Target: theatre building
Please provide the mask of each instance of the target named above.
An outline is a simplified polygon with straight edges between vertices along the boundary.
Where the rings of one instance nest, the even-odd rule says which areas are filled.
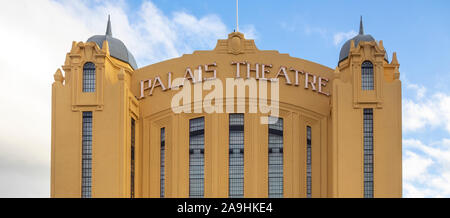
[[[118,197],[122,198],[257,197],[315,198],[324,197],[402,197],[402,148],[401,83],[396,53],[389,57],[382,42],[365,33],[361,21],[359,34],[345,43],[336,58],[337,66],[329,67],[272,50],[259,50],[254,41],[237,32],[230,33],[226,39],[220,39],[212,50],[200,51],[139,68],[132,54],[120,39],[114,38],[109,19],[106,34],[90,37],[86,42],[73,42],[61,69],[56,71],[52,88],[51,193],[51,197]]]

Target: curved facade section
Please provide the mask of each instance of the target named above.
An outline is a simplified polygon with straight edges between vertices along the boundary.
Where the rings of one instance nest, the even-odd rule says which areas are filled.
[[[89,193],[89,197],[327,197],[401,197],[401,83],[399,79],[399,66],[395,52],[391,64],[384,61],[385,51],[381,43],[374,41],[361,41],[335,69],[274,51],[259,50],[253,40],[247,40],[240,32],[233,32],[226,39],[218,40],[216,47],[209,51],[199,51],[137,69],[132,68],[125,62],[111,58],[113,54],[91,42],[74,44],[63,67],[65,78],[57,71],[53,85],[52,116],[52,197],[83,197],[82,193]],[[82,146],[83,114],[89,114],[92,123],[90,143],[92,158],[90,190],[82,186]],[[85,94],[81,88],[80,63],[93,62],[96,67],[96,90]],[[366,61],[373,63],[373,87],[365,90],[362,86],[362,64]]]
[[[332,80],[334,70],[319,64],[281,54],[276,51],[262,51],[255,48],[253,40],[247,40],[238,32],[229,35],[229,40],[219,40],[216,50],[208,51],[200,51],[139,69],[134,72],[131,89],[134,95],[140,99],[140,112],[144,135],[144,141],[149,140],[148,149],[143,155],[144,165],[154,162],[152,153],[158,152],[157,135],[152,129],[166,128],[166,146],[175,148],[166,152],[166,192],[167,196],[189,196],[189,157],[189,122],[199,118],[204,118],[204,182],[204,197],[228,197],[229,183],[229,123],[231,114],[244,113],[244,166],[243,191],[245,197],[269,197],[272,189],[275,197],[285,197],[306,196],[306,156],[306,126],[313,127],[313,175],[314,197],[327,197],[326,177],[327,167],[326,162]],[[261,123],[261,118],[273,114],[260,112],[261,100],[266,101],[269,107],[275,101],[279,106],[278,117],[283,120],[284,133],[281,139],[282,143],[271,145],[283,147],[281,169],[281,190],[269,185],[271,170],[269,150],[271,150],[269,125]],[[192,113],[173,113],[172,102],[185,86],[176,91],[169,88],[174,82],[176,78],[185,78],[191,85],[189,94],[192,98],[181,107],[188,108]],[[143,185],[149,189],[145,196],[152,197],[159,195],[158,172],[157,168],[149,168]],[[260,82],[276,78],[279,80],[279,96],[274,97],[270,92],[273,82],[267,81],[269,94],[260,99],[261,90]],[[210,109],[205,107],[205,99],[213,92],[220,92],[219,97],[215,99],[215,103],[223,103],[220,109],[216,108],[214,112],[208,113]],[[235,55],[230,47],[235,46],[234,37],[239,37],[242,53]],[[195,97],[197,87],[203,89],[199,98]],[[227,110],[232,101],[234,110]],[[203,82],[198,84],[200,71]],[[242,102],[243,110],[239,111],[239,102]],[[234,95],[229,98],[230,86]],[[191,78],[190,72],[195,78],[195,84]],[[256,110],[252,112],[252,105],[256,105]],[[319,91],[319,77],[322,84]]]

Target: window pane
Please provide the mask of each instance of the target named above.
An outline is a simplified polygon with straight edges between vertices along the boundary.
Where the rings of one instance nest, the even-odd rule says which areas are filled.
[[[229,198],[242,198],[244,195],[244,114],[230,114],[229,119]]]
[[[269,124],[268,155],[268,160],[269,198],[279,198],[283,197],[283,119],[279,117],[275,124]]]
[[[83,68],[83,92],[95,92],[96,75],[95,70],[95,64],[89,62],[85,64]]]
[[[190,127],[189,129],[190,133],[189,142],[189,196],[192,198],[197,198],[204,197],[204,118],[203,117],[199,118],[190,120]]]
[[[82,129],[82,186],[81,190],[82,198],[91,198],[92,176],[92,112],[83,112]]]

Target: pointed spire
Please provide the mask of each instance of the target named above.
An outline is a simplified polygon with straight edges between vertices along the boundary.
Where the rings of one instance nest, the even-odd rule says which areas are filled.
[[[106,34],[104,35],[112,37],[111,23],[110,19],[110,15],[108,15],[108,21],[107,25]]]
[[[362,16],[360,16],[360,24],[359,35],[364,35],[364,30],[363,25]]]

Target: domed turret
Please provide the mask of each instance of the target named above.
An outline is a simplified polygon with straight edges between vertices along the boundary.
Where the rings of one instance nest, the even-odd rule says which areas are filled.
[[[363,41],[367,42],[374,41],[376,40],[370,35],[369,34],[365,35],[364,32],[362,19],[362,15],[361,17],[360,22],[360,27],[359,34],[351,39],[345,42],[340,51],[339,62],[339,63],[347,58],[349,58],[348,57],[350,50],[350,45],[352,40],[354,40],[354,43],[355,47],[358,46],[359,42]],[[387,54],[386,54],[385,58],[386,60],[388,59]]]
[[[137,65],[133,55],[129,51],[123,42],[120,40],[112,37],[112,34],[110,18],[108,15],[108,20],[107,27],[105,35],[96,35],[91,37],[86,41],[89,42],[95,42],[101,49],[105,40],[108,42],[110,55],[111,56],[127,63],[134,69],[137,69]]]

